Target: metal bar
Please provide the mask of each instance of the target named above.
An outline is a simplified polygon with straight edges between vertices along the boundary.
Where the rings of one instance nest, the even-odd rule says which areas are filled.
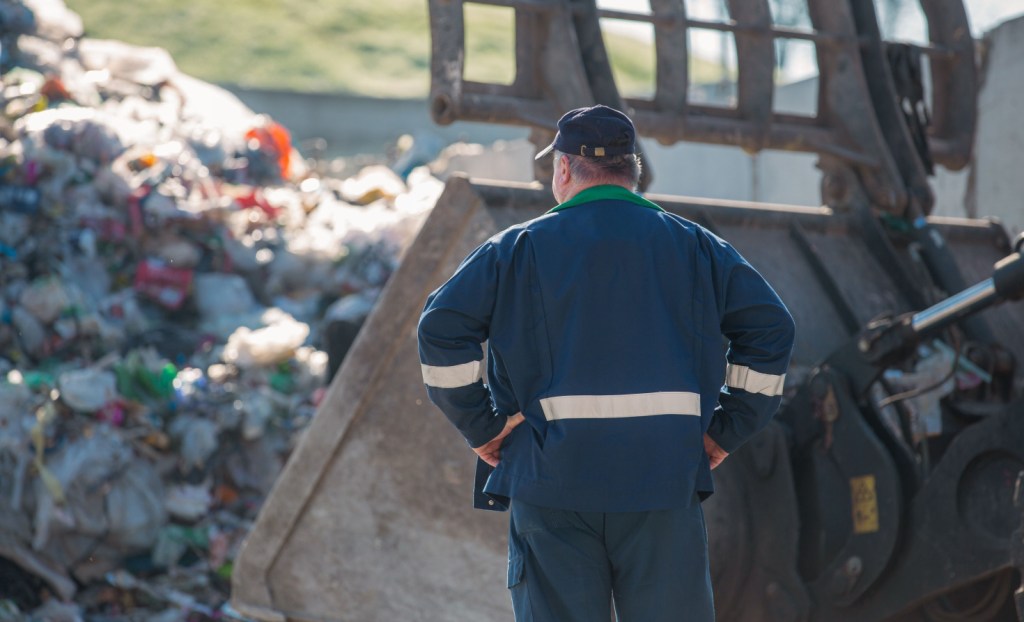
[[[677,20],[654,24],[655,31],[656,79],[654,101],[658,109],[669,114],[676,114],[687,109],[687,97],[689,86],[689,78],[687,34],[684,24]],[[685,20],[685,3],[674,0],[650,0],[650,5],[656,16],[682,13]],[[674,133],[660,138],[671,143],[679,140],[678,134]]]
[[[735,45],[738,59],[743,57],[747,62],[739,63],[737,81],[737,111],[754,126],[754,131],[740,138],[740,146],[749,152],[756,153],[764,147],[766,136],[771,124],[774,86],[775,54],[774,39],[765,33],[770,31],[771,16],[768,0],[727,0],[728,9],[737,23],[751,29],[735,33]]]
[[[563,2],[547,2],[543,0],[472,0],[472,4],[477,4],[493,6],[497,6],[549,13],[562,11],[566,8]],[[460,5],[465,2],[459,2]]]
[[[862,239],[874,258],[896,286],[894,290],[899,292],[909,303],[911,309],[926,307],[933,301],[926,297],[925,290],[930,284],[922,281],[923,274],[912,275],[908,270],[904,261],[896,251],[889,236],[876,216],[867,210],[858,210],[857,219]]]
[[[857,171],[864,188],[875,207],[891,213],[902,213],[907,201],[907,193],[895,161],[887,146],[884,135],[875,115],[865,104],[872,101],[859,50],[830,46],[816,46],[819,71],[819,90],[818,117],[824,125],[834,128],[837,136],[844,137],[836,143],[858,153],[869,154],[876,159],[877,165],[869,169],[861,168]],[[851,3],[828,0],[808,0],[808,10],[815,30],[852,38],[858,37],[851,11]]]
[[[443,92],[432,97],[431,102],[431,111],[436,123],[447,125],[457,120],[475,121],[492,123],[499,122],[505,124],[552,129],[556,127],[557,113],[552,103],[542,99],[530,100],[513,96],[487,95],[478,95],[471,93],[464,93],[456,100]]]
[[[823,45],[847,45],[856,43],[856,39],[839,37],[831,34],[779,26],[755,27],[732,20],[724,21],[713,21],[687,18],[680,3],[673,12],[659,11],[652,13],[641,13],[611,9],[598,9],[598,18],[650,23],[656,25],[681,25],[685,28],[693,28],[737,33],[746,32],[761,34],[769,34],[777,38],[799,39],[811,41]],[[537,12],[550,13],[564,10],[564,6],[560,3],[543,2],[539,0],[472,0],[472,3],[493,6],[498,6]],[[575,13],[585,9],[573,6],[570,10]]]
[[[892,154],[903,185],[907,191],[907,202],[897,207],[896,216],[913,216],[930,213],[935,201],[924,166],[915,146],[904,116],[895,87],[879,29],[874,4],[870,2],[851,2],[853,22],[859,35],[869,41],[861,47],[861,64],[867,78],[867,90],[880,128],[887,146],[887,151]]]
[[[650,111],[638,106],[633,113],[633,118],[640,134],[671,141],[680,140],[718,144],[740,145],[744,135],[752,135],[761,128],[723,109],[699,108],[690,105],[688,113]],[[850,146],[846,146],[833,129],[814,125],[772,123],[764,135],[763,148],[816,153],[828,153],[862,166],[873,168],[879,166],[879,162],[874,155],[858,151]]]
[[[931,73],[932,93],[931,102],[932,116],[929,140],[934,160],[952,170],[959,170],[969,163],[974,142],[977,113],[977,68],[974,61],[975,49],[963,3],[959,0],[921,0],[920,4],[927,18],[929,38],[934,46],[941,46],[952,51],[950,56],[930,56],[929,68]]]
[[[931,307],[913,315],[911,319],[911,325],[915,332],[920,333],[934,329],[940,329],[953,323],[959,319],[969,315],[988,306],[998,299],[993,279],[989,278]]]
[[[812,272],[821,285],[826,295],[844,324],[848,334],[853,335],[860,330],[861,324],[853,310],[852,306],[843,294],[837,282],[828,271],[820,255],[811,243],[803,229],[798,222],[794,222],[789,229],[791,237],[810,267]]]
[[[463,20],[464,16],[461,5],[454,5],[447,3],[430,2],[429,7],[429,17],[431,28],[431,113],[435,122],[442,125],[447,125],[457,120],[461,97],[460,86],[464,69],[464,45],[465,33]]]
[[[885,40],[885,44],[896,44],[903,45],[920,53],[925,54],[933,58],[952,59],[956,57],[958,53],[956,49],[943,45],[934,44],[928,45],[924,45],[912,42],[899,40]]]

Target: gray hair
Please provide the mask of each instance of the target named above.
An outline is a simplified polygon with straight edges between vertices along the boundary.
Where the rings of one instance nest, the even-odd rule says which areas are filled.
[[[563,153],[556,150],[554,154],[555,158],[559,158],[563,155],[567,156],[572,177],[588,185],[594,185],[607,183],[625,186],[635,191],[638,185],[642,170],[640,159],[636,154],[629,154],[600,157],[589,157]]]

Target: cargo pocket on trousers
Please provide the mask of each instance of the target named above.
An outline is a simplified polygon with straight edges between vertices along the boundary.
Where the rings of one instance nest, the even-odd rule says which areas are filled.
[[[509,558],[508,562],[507,587],[510,589],[515,587],[522,581],[524,570],[524,560],[522,555],[514,555]]]
[[[515,516],[510,516],[509,549],[507,575],[507,586],[509,590],[516,622],[533,622],[534,618],[532,614],[527,580],[525,576],[528,548],[526,544],[516,532],[515,525]]]

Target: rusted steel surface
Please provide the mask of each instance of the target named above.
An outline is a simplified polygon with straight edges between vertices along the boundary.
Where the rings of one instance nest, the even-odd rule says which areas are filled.
[[[767,0],[728,0],[729,20],[718,22],[689,18],[683,0],[651,0],[635,12],[596,9],[592,0],[475,0],[479,4],[512,8],[516,16],[516,77],[510,86],[464,80],[464,0],[428,0],[433,35],[431,105],[437,123],[467,120],[529,126],[551,130],[564,110],[594,103],[626,107],[632,112],[640,133],[664,144],[686,141],[733,145],[752,151],[772,149],[820,153],[855,167],[874,206],[902,216],[909,208],[928,214],[933,200],[898,116],[896,89],[883,62],[886,43],[879,38],[872,3],[852,0],[807,0],[813,31],[773,25]],[[961,0],[921,0],[931,45],[910,47],[928,58],[933,91],[929,104],[932,121],[927,138],[932,160],[956,170],[969,161],[975,125],[977,80],[973,44]],[[731,33],[735,39],[739,64],[735,106],[695,105],[688,100],[687,33],[697,28]],[[656,63],[655,88],[650,98],[621,98],[615,88],[599,34],[601,19],[618,19],[652,24]],[[817,113],[811,117],[773,112],[775,42],[787,38],[814,43],[821,82]]]

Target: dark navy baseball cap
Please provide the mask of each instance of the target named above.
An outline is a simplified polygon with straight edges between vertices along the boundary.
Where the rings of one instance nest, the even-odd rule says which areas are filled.
[[[536,155],[535,160],[545,156],[554,149],[567,154],[596,157],[630,154],[636,153],[635,127],[627,115],[617,110],[600,104],[594,106],[574,109],[562,116],[557,125],[558,129],[553,142]]]

